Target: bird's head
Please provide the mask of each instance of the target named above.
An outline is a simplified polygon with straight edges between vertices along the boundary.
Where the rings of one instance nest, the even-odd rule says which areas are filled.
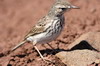
[[[55,4],[52,6],[52,11],[56,12],[54,13],[59,15],[62,14],[67,11],[71,9],[79,9],[79,7],[72,5],[66,0],[56,0]]]

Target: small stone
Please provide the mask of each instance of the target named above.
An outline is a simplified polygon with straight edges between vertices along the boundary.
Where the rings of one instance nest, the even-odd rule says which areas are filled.
[[[62,62],[68,66],[85,66],[89,65],[93,63],[99,58],[100,60],[100,53],[96,52],[97,51],[85,50],[76,50],[72,51],[67,51],[69,52],[64,51],[57,53],[56,56],[62,60]]]

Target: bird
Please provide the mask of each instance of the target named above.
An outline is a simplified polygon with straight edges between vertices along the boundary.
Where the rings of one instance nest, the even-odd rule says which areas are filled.
[[[73,5],[69,2],[66,0],[55,0],[55,2],[50,9],[48,13],[37,22],[28,33],[27,33],[22,41],[22,43],[21,41],[18,45],[11,49],[11,51],[14,51],[15,50],[24,44],[28,42],[30,42],[38,53],[40,55],[41,59],[45,60],[45,59],[41,53],[36,46],[37,44],[41,44],[48,43],[56,39],[61,33],[65,24],[65,22],[64,13],[70,10],[71,9],[79,9],[79,7]]]

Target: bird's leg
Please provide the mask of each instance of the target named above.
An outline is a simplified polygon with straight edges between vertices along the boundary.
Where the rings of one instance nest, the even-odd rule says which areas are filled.
[[[48,43],[47,43],[50,48],[54,50],[54,48]]]
[[[45,60],[43,56],[40,52],[36,46],[34,46],[34,47],[39,54],[41,58],[41,59],[45,61]]]
[[[34,42],[33,45],[35,49],[38,53],[40,56],[42,60],[46,62],[46,61],[52,63],[53,63],[50,59],[44,58],[42,54],[40,52],[36,46],[36,42]]]
[[[46,61],[51,63],[55,63],[53,62],[49,59],[46,57],[44,58],[42,54],[40,52],[36,46],[36,43],[38,42],[34,41],[33,44],[33,45],[35,49],[38,53],[43,61],[46,62]],[[50,46],[53,48],[51,45]]]
[[[56,50],[48,43],[47,43],[49,47],[51,47],[53,51],[50,53],[56,53],[58,51]]]
[[[40,52],[36,46],[36,42],[33,42],[33,45],[35,49],[38,53],[43,61],[45,61],[44,57],[43,56]]]

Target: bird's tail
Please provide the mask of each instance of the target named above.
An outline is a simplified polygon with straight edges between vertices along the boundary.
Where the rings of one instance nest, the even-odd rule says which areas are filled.
[[[27,42],[25,39],[24,41],[23,41],[13,48],[10,50],[13,51],[15,50]]]

